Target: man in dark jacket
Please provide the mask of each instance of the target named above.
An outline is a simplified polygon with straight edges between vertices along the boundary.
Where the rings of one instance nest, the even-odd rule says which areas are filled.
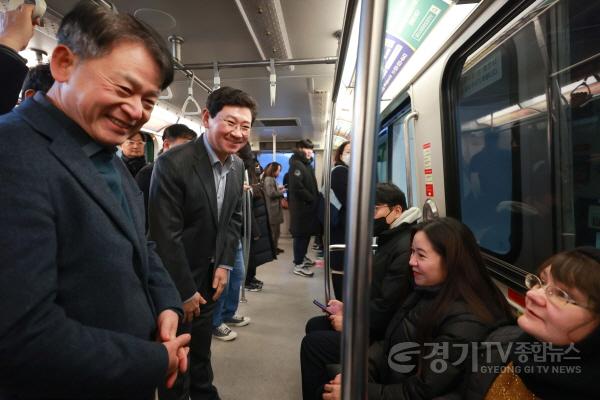
[[[408,209],[405,195],[398,187],[390,183],[378,183],[376,190],[376,198],[374,232],[378,247],[374,257],[372,279],[369,302],[370,330],[370,342],[383,339],[389,322],[412,290],[411,283],[411,269],[409,265],[411,229],[421,216],[420,208],[414,207]],[[313,399],[320,386],[328,380],[326,365],[340,363],[342,303],[337,301],[331,301],[329,309],[333,316],[329,318],[331,322],[325,317],[317,317],[308,321],[306,329],[307,334],[303,340],[301,348],[302,379],[304,399]]]
[[[133,178],[147,163],[145,156],[145,144],[147,139],[145,134],[139,132],[132,136],[121,145],[122,153],[121,159],[122,159]]]
[[[162,138],[163,140],[163,146],[159,155],[177,146],[188,142],[197,138],[197,134],[190,128],[183,124],[173,124],[164,129]],[[154,161],[141,168],[135,176],[135,179],[140,189],[144,195],[144,203],[147,216],[148,212],[148,203],[151,178],[154,167]],[[146,218],[146,231],[148,228],[148,218]]]
[[[289,178],[288,197],[290,216],[290,231],[293,238],[294,263],[293,273],[303,277],[312,277],[313,273],[311,269],[312,263],[306,259],[306,255],[311,235],[319,233],[319,226],[317,217],[318,195],[317,183],[314,171],[310,164],[312,160],[314,144],[308,139],[304,139],[296,143],[296,149],[289,161]]]
[[[246,92],[229,87],[222,87],[208,96],[202,115],[202,122],[206,130],[198,139],[177,147],[158,158],[155,164],[151,182],[149,208],[149,234],[157,243],[157,250],[180,292],[187,324],[182,329],[193,332],[190,347],[190,368],[180,386],[160,394],[161,399],[198,399],[219,400],[217,389],[213,384],[213,373],[211,362],[212,317],[216,302],[228,283],[229,272],[233,267],[239,242],[242,220],[243,162],[234,154],[248,142],[251,126],[256,117],[256,102]]]
[[[170,53],[158,34],[127,14],[115,14],[90,2],[81,2],[63,18],[51,62],[56,81],[47,94],[40,92],[9,113],[0,117],[0,181],[3,185],[0,200],[0,310],[0,399],[153,399],[156,386],[174,378],[186,366],[185,345],[190,336],[175,337],[182,302],[152,243],[145,239],[143,206],[133,180],[122,163],[115,155],[115,148],[147,122],[159,94],[174,79]],[[119,84],[130,88],[124,95]]]
[[[32,21],[32,16],[35,5],[23,4],[15,10],[8,11],[0,14],[0,87],[2,91],[0,98],[0,115],[8,112],[16,105],[21,87],[28,71],[26,60],[21,57],[17,52],[24,50],[33,35],[34,26],[40,24],[39,17]]]

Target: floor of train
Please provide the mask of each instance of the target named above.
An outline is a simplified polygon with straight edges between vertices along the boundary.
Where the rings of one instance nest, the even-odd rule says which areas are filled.
[[[257,278],[265,283],[262,292],[246,292],[247,303],[241,303],[237,313],[252,318],[249,326],[232,328],[239,334],[235,340],[227,342],[212,339],[212,363],[215,377],[214,382],[218,389],[222,400],[250,399],[248,400],[275,398],[282,400],[294,400],[301,399],[301,382],[299,352],[306,322],[311,316],[319,315],[319,310],[311,303],[315,298],[322,301],[324,297],[323,280],[323,268],[313,268],[314,278],[303,278],[292,273],[292,238],[281,238],[278,246],[286,251],[279,255],[277,260],[261,266],[257,270]],[[310,245],[308,254],[314,261],[315,255]]]

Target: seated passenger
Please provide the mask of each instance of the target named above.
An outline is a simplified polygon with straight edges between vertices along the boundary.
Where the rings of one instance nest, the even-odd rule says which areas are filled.
[[[377,238],[378,247],[374,257],[369,306],[370,324],[370,341],[382,340],[389,321],[411,291],[411,283],[409,262],[411,229],[421,216],[421,210],[416,207],[408,209],[404,193],[392,183],[379,183],[376,188],[376,196],[374,234]],[[331,315],[327,317],[322,316],[313,318],[308,321],[306,329],[307,336],[303,340],[301,348],[301,361],[304,399],[314,398],[317,389],[328,381],[326,365],[340,362],[340,352],[343,311],[343,303],[333,299],[329,304],[328,310]]]
[[[390,399],[430,399],[457,391],[470,364],[469,345],[484,339],[495,322],[511,318],[511,311],[509,305],[488,275],[480,252],[472,232],[463,224],[451,218],[441,218],[418,225],[413,231],[412,252],[410,260],[415,286],[414,290],[389,323],[384,340],[374,343],[369,350],[369,373],[368,396],[369,400]],[[322,399],[339,399],[341,375],[326,386]]]
[[[478,372],[471,377],[465,397],[469,399],[492,399],[496,400],[511,399],[590,399],[598,397],[598,385],[600,374],[600,250],[590,247],[582,247],[556,254],[541,265],[539,277],[531,274],[526,277],[526,286],[530,289],[526,295],[525,313],[518,318],[518,327],[498,329],[487,340],[493,344],[503,341],[502,352],[492,352],[493,360],[482,351]]]

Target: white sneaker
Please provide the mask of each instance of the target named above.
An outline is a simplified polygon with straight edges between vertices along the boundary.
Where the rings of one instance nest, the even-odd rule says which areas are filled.
[[[314,274],[307,265],[294,265],[293,272],[295,274],[304,277],[313,277]]]
[[[236,332],[231,330],[225,323],[222,323],[221,325],[215,328],[213,328],[213,333],[212,331],[213,338],[224,341],[229,341],[233,340],[237,337],[237,333]]]
[[[229,318],[224,321],[228,326],[242,327],[247,325],[250,323],[251,319],[248,317],[243,316],[239,315],[236,314]]]

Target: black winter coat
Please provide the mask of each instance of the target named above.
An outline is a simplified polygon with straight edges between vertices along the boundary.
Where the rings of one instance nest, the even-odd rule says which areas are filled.
[[[331,227],[331,244],[341,244],[345,243],[345,230],[346,216],[345,218],[347,199],[348,177],[349,169],[344,163],[339,163],[331,170],[331,188],[338,200],[342,206],[339,212],[338,225]],[[344,251],[331,252],[331,266],[335,269],[342,270],[344,259]]]
[[[318,200],[318,192],[317,183],[314,171],[310,165],[310,160],[306,159],[303,153],[295,151],[289,161],[289,178],[288,199],[290,215],[290,231],[293,236],[311,236],[319,233],[320,230],[317,216]]]
[[[25,60],[16,52],[12,49],[0,44],[0,86],[2,89],[2,94],[0,97],[0,115],[7,113],[13,109],[16,104],[24,81],[28,71]]]
[[[249,257],[249,263],[256,267],[271,261],[276,258],[274,249],[266,204],[264,198],[264,192],[259,184],[253,186],[254,195],[252,202],[252,233],[253,237],[251,241]]]
[[[490,329],[470,312],[464,302],[458,301],[449,306],[446,316],[440,319],[434,327],[434,336],[423,349],[423,357],[429,356],[436,348],[431,344],[439,344],[439,349],[449,349],[448,358],[440,355],[441,351],[427,359],[419,360],[419,354],[413,355],[406,348],[402,353],[410,356],[410,361],[401,364],[393,360],[401,361],[400,349],[393,347],[397,345],[409,345],[417,342],[417,323],[426,315],[439,292],[439,288],[417,287],[394,316],[386,331],[385,340],[374,343],[369,350],[369,375],[368,396],[369,400],[407,400],[430,399],[455,391],[461,386],[465,377],[465,370],[471,365],[468,355],[463,362],[459,363],[463,348],[456,345],[482,341]],[[416,367],[404,373],[400,369],[414,364]],[[445,370],[439,373],[432,370],[444,364]]]
[[[378,248],[374,258],[370,299],[369,305],[370,309],[370,341],[374,341],[383,339],[388,325],[394,314],[404,302],[412,289],[411,269],[408,263],[410,255],[411,229],[414,224],[403,224],[393,229],[384,231],[378,238]]]

